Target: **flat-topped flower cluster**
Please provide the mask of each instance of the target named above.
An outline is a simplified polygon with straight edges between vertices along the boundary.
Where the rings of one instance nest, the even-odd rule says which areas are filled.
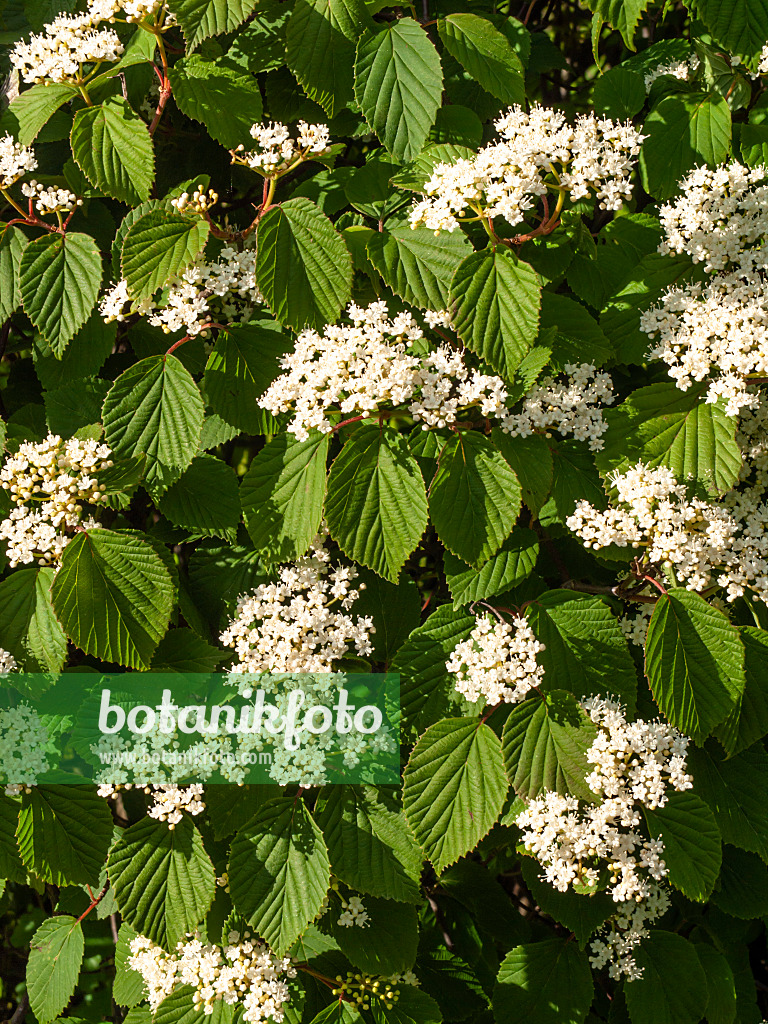
[[[479,617],[469,637],[457,645],[446,662],[446,670],[455,675],[455,689],[473,703],[483,696],[486,704],[515,703],[523,699],[531,689],[537,687],[543,681],[544,671],[535,658],[545,647],[537,640],[526,618],[515,617],[512,623],[501,621],[486,614]]]
[[[0,710],[0,783],[7,795],[15,795],[36,784],[38,776],[50,769],[46,752],[49,740],[48,732],[37,711],[25,703],[12,708]],[[4,674],[16,669],[15,660],[3,650]]]
[[[567,194],[575,201],[593,193],[602,209],[617,210],[632,195],[630,176],[644,137],[628,122],[623,124],[591,115],[579,115],[574,125],[568,124],[564,114],[534,103],[528,113],[516,105],[494,124],[502,139],[484,147],[474,156],[451,163],[439,163],[422,189],[427,198],[415,205],[410,217],[412,227],[423,225],[435,232],[456,230],[461,220],[501,216],[511,227],[520,224],[529,210],[550,191]]]
[[[249,131],[258,146],[255,150],[248,151],[241,145],[233,152],[233,159],[268,178],[274,178],[284,174],[306,160],[317,159],[328,154],[330,150],[329,130],[326,124],[309,124],[301,119],[297,125],[297,138],[292,138],[288,127],[282,123],[254,124]]]
[[[602,873],[607,870],[609,893],[620,909],[607,934],[592,942],[594,968],[608,964],[611,977],[632,979],[641,975],[631,952],[647,933],[646,924],[660,916],[670,904],[659,884],[667,875],[662,840],[646,838],[639,830],[642,808],[656,809],[667,804],[669,788],[678,792],[692,788],[692,777],[685,772],[688,739],[663,721],[627,721],[621,705],[597,696],[581,702],[598,732],[585,757],[593,767],[585,781],[596,797],[594,804],[551,791],[531,800],[515,822],[522,830],[522,843],[544,868],[543,878],[561,893],[575,887],[586,891],[600,886]]]

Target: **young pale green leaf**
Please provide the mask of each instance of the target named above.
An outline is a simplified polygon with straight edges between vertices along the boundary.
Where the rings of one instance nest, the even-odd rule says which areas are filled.
[[[653,809],[642,808],[651,836],[662,839],[664,846],[664,860],[667,866],[669,882],[690,899],[702,902],[711,895],[719,874],[722,856],[720,832],[712,812],[705,802],[693,791],[670,792],[665,806]]]
[[[627,643],[608,604],[596,596],[576,594],[568,590],[554,590],[540,596],[527,612],[528,620],[537,637],[546,647],[536,658],[545,669],[545,685],[568,690],[579,698],[595,695],[614,694],[630,712],[634,709],[637,685],[637,674]]]
[[[175,62],[169,73],[174,99],[179,108],[186,116],[203,124],[212,138],[219,142],[228,149],[235,149],[238,145],[252,143],[250,129],[253,124],[261,122],[263,111],[262,99],[257,81],[253,76],[226,57],[207,60],[194,54]]]
[[[74,993],[84,953],[84,937],[81,923],[69,915],[60,915],[44,920],[30,941],[30,955],[27,963],[26,978],[30,1007],[40,1024],[47,1024],[59,1016],[66,1007]]]
[[[190,464],[198,450],[204,417],[204,404],[198,388],[191,375],[174,355],[149,356],[134,364],[118,377],[105,400],[102,412],[106,441],[117,456],[136,456],[143,452],[146,456],[145,479],[149,489],[162,493]]]
[[[656,929],[635,950],[633,956],[642,973],[641,977],[626,983],[624,989],[627,1005],[633,1024],[697,1024],[704,1014],[707,1002],[707,979],[696,953],[696,947],[680,935]]]
[[[94,186],[112,197],[132,205],[148,200],[154,177],[154,157],[152,140],[145,122],[136,114],[122,97],[113,96],[106,99],[102,105],[82,108],[75,117],[70,137],[73,155],[79,167]]]
[[[591,936],[611,917],[616,913],[616,905],[611,896],[604,892],[597,892],[589,895],[572,891],[561,892],[556,889],[545,879],[541,865],[532,857],[525,856],[521,860],[523,877],[527,886],[540,909],[573,932],[582,950]]]
[[[171,0],[168,7],[176,17],[183,31],[189,53],[197,48],[202,41],[212,36],[232,31],[244,22],[254,10],[258,0]]]
[[[231,467],[221,460],[209,455],[202,455],[194,458],[189,466],[175,483],[171,484],[158,503],[159,510],[173,523],[191,530],[203,536],[233,537],[240,520],[240,506],[237,479]]]
[[[711,606],[699,595],[684,589],[673,589],[658,600],[648,630],[645,657],[646,672],[656,702],[668,721],[698,743],[702,743],[715,727],[726,719],[738,704],[745,688],[744,649],[738,632],[723,613]]]
[[[488,20],[475,14],[457,13],[438,20],[438,32],[446,49],[485,90],[506,104],[522,104],[525,99],[524,69],[522,63],[509,38]]]
[[[488,248],[468,256],[455,272],[451,286],[451,306],[453,310],[453,326],[465,344],[504,376],[511,377],[537,336],[541,298],[541,285],[538,274],[529,264],[520,260],[508,249]]]
[[[413,161],[422,150],[440,104],[443,87],[443,75],[439,56],[425,30],[411,18],[405,17],[365,33],[358,44],[355,66],[355,98],[370,128],[377,135],[391,155],[403,162]]]
[[[51,567],[21,568],[0,583],[0,647],[12,654],[24,671],[58,673],[63,667],[67,654],[67,644],[66,637],[56,617],[51,602],[50,591],[55,572]]]
[[[74,99],[77,93],[74,87],[67,83],[56,83],[46,81],[34,85],[13,99],[3,116],[3,121],[11,133],[22,145],[29,146],[54,114],[68,101]]]
[[[442,310],[448,305],[452,278],[459,266],[472,251],[467,238],[460,232],[436,234],[423,226],[413,229],[405,225],[371,234],[366,248],[370,260],[388,286],[406,301],[423,309]]]
[[[65,549],[61,567],[53,583],[52,594],[53,607],[66,633],[81,650],[102,660],[134,668],[147,668],[155,648],[167,629],[174,601],[174,588],[170,574],[150,542],[139,534],[114,530],[93,529],[79,533]]]
[[[155,291],[179,274],[203,251],[208,235],[210,225],[201,217],[188,217],[163,209],[155,209],[145,214],[132,224],[124,238],[122,252],[122,271],[131,294],[138,299],[149,299]]]
[[[334,462],[329,473],[325,503],[325,516],[331,535],[348,556],[395,583],[405,560],[417,546],[427,526],[427,503],[425,487],[418,463],[410,453],[405,435],[376,426],[364,426],[357,429]]]
[[[267,562],[292,561],[304,554],[320,528],[326,484],[326,465],[329,437],[316,431],[307,441],[299,442],[289,432],[279,434],[256,455],[241,483],[240,500],[247,528],[256,549]]]
[[[768,633],[753,627],[741,627],[739,631],[745,651],[745,687],[742,697],[724,722],[716,728],[716,736],[731,756],[749,747],[768,733]]]
[[[663,97],[652,109],[645,120],[643,131],[646,136],[640,155],[640,169],[643,186],[648,193],[658,199],[667,199],[678,191],[678,182],[694,167],[703,164],[715,166],[724,161],[729,153],[731,134],[731,112],[723,97],[716,94],[692,93],[676,93]]]
[[[112,816],[106,801],[97,795],[93,787],[73,785],[37,785],[23,796],[16,834],[19,853],[24,864],[29,870],[44,880],[58,886],[78,884],[95,884],[107,855],[112,836]]]
[[[585,777],[591,769],[586,760],[586,753],[597,735],[596,728],[572,695],[562,690],[554,690],[543,699],[528,699],[514,707],[505,724],[502,739],[502,753],[508,777],[516,794],[529,800],[544,792],[555,791],[565,794],[570,793],[584,800],[595,800],[585,781]]]
[[[61,356],[70,341],[87,320],[96,302],[102,275],[101,256],[93,238],[78,232],[68,232],[66,236],[50,233],[32,241],[25,248],[20,260],[19,281],[24,310],[49,344],[55,355]]]
[[[768,36],[768,0],[691,0],[687,5],[703,23],[706,29],[720,45],[726,48],[729,52],[744,58],[755,58],[759,56]]]
[[[419,880],[423,857],[406,826],[402,812],[373,787],[337,786],[324,788],[318,803],[317,820],[327,844],[333,875],[360,892],[391,900],[413,903],[420,903]]]
[[[237,834],[232,842],[228,872],[234,906],[278,955],[283,956],[317,914],[329,888],[330,868],[327,849],[322,834],[301,800],[279,798],[266,803]]]
[[[710,807],[725,842],[758,855],[768,864],[768,755],[759,743],[751,748],[726,760],[718,759],[703,750],[695,749],[689,753],[688,769],[695,779],[696,791]]]
[[[204,378],[204,389],[211,408],[226,422],[242,431],[253,434],[276,433],[277,422],[273,416],[259,406],[258,401],[280,372],[279,361],[290,347],[290,342],[286,335],[274,321],[265,320],[246,324],[230,324],[227,330],[220,331],[207,363]]]
[[[210,908],[215,892],[214,870],[197,829],[188,816],[184,817],[171,831],[167,823],[147,817],[142,818],[123,832],[109,854],[108,874],[122,918],[143,935],[167,949],[173,949],[178,940],[197,928]]]
[[[296,0],[286,28],[285,49],[287,64],[308,96],[324,109],[331,118],[354,99],[353,77],[355,54],[355,42],[364,31],[373,29],[374,25],[363,0]]]
[[[701,489],[714,496],[730,490],[738,480],[743,457],[735,437],[737,418],[725,415],[725,402],[710,403],[703,400],[708,385],[695,386],[684,392],[671,382],[650,385],[633,392],[616,408],[607,410],[604,415],[608,428],[604,437],[604,446],[594,459],[603,476],[616,470],[623,472],[640,461],[651,467],[667,466],[680,481],[696,481]]]
[[[21,259],[24,248],[27,243],[27,239],[23,232],[17,227],[0,224],[0,323],[5,323],[18,308],[22,300],[19,280]]]
[[[576,945],[563,938],[554,938],[530,944],[517,946],[508,953],[500,966],[493,992],[493,1007],[496,1020],[512,1024],[583,1024],[593,998],[593,982],[588,958]]]
[[[502,760],[500,741],[486,724],[470,718],[451,718],[439,721],[425,732],[414,748],[404,773],[403,802],[406,819],[414,836],[438,873],[472,849],[488,832],[499,817],[507,794],[508,784]]]
[[[287,201],[269,211],[259,222],[256,274],[258,284],[271,310],[280,323],[298,330],[306,325],[321,329],[325,323],[334,322],[351,296],[352,270],[351,258],[342,238],[328,218],[308,199],[301,197]]]
[[[514,473],[495,446],[481,434],[473,432],[456,433],[446,444],[440,456],[438,469],[429,489],[429,512],[440,539],[451,552],[471,566],[479,567],[497,552],[512,530],[521,506],[520,486]]]
[[[519,584],[531,574],[538,557],[539,548],[537,535],[531,530],[516,526],[496,554],[479,570],[473,569],[449,552],[444,554],[444,566],[447,582],[456,608],[497,595]]]

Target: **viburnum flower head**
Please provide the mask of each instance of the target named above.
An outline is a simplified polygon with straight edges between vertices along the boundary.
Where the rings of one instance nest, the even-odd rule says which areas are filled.
[[[122,56],[124,47],[117,35],[112,29],[98,29],[94,26],[101,20],[99,10],[80,15],[60,15],[44,27],[42,32],[31,36],[29,42],[19,41],[10,52],[8,59],[26,83],[41,83],[47,81],[58,83],[70,82],[75,83],[82,80],[84,65],[98,64],[102,62],[114,62]]]
[[[257,149],[247,152],[244,146],[240,146],[234,151],[233,158],[235,162],[241,163],[267,177],[274,177],[284,173],[304,160],[322,157],[330,151],[329,131],[327,125],[319,124],[309,124],[303,120],[298,122],[296,139],[292,138],[288,127],[282,123],[254,124],[249,131],[257,144]]]
[[[526,212],[550,191],[563,191],[574,201],[592,194],[597,198],[601,209],[617,210],[631,194],[630,176],[644,137],[628,122],[624,124],[591,115],[579,115],[574,125],[569,125],[562,113],[534,104],[528,113],[516,105],[494,124],[502,139],[488,145],[472,157],[437,165],[423,190],[427,198],[415,206],[410,217],[412,227],[424,225],[435,232],[456,230],[464,213],[470,217],[482,212],[491,218],[500,216],[512,226],[522,223]]]
[[[24,146],[14,140],[12,136],[6,134],[0,141],[0,189],[8,189],[28,172],[34,171],[37,167],[37,161],[32,149]]]
[[[513,622],[500,621],[488,613],[479,617],[469,637],[456,646],[446,663],[447,671],[455,675],[455,689],[473,703],[482,696],[486,704],[495,705],[501,702],[515,703],[521,700],[543,681],[544,669],[537,662],[536,657],[545,647],[536,638],[527,620],[521,617],[514,618]]]

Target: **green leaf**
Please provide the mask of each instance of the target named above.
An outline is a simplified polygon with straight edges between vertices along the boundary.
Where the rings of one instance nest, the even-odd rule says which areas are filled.
[[[146,817],[124,830],[109,854],[108,873],[122,918],[143,935],[167,949],[173,949],[177,941],[196,929],[203,920],[213,900],[215,891],[214,871],[198,831],[187,815],[171,830],[165,822]]]
[[[17,803],[5,795],[4,791],[0,791],[0,879],[26,884],[26,871],[21,861],[15,836],[19,817],[19,808]]]
[[[444,553],[444,569],[448,586],[456,608],[497,595],[519,584],[530,575],[538,559],[539,548],[537,535],[533,531],[520,527],[515,527],[510,535],[503,543],[498,553],[490,558],[480,570],[473,569],[449,552]]]
[[[15,97],[3,115],[3,125],[22,145],[29,146],[58,109],[68,101],[74,99],[77,94],[71,85],[46,81],[34,85]]]
[[[415,160],[406,166],[391,178],[391,183],[399,188],[423,193],[426,182],[431,178],[435,167],[441,163],[454,163],[461,159],[471,159],[475,155],[472,149],[466,146],[449,143],[429,145],[417,156]]]
[[[455,272],[451,287],[451,304],[453,311],[453,326],[465,344],[504,376],[510,378],[537,337],[541,299],[541,285],[538,275],[530,265],[520,260],[507,249],[494,250],[489,248],[469,255]]]
[[[629,50],[635,50],[634,41],[634,35],[641,16],[650,5],[651,0],[586,0],[586,5],[595,15],[600,22],[606,22],[620,32]]]
[[[24,671],[58,673],[64,665],[67,655],[67,641],[51,605],[50,591],[55,572],[51,567],[36,568],[20,568],[0,583],[0,648],[10,652]]]
[[[768,915],[768,867],[758,856],[730,846],[725,846],[723,852],[723,863],[717,891],[713,893],[712,900],[716,907],[733,917],[748,921]]]
[[[212,1013],[206,1014],[202,1006],[198,1010],[198,997],[196,988],[189,985],[178,985],[170,994],[166,996],[151,1017],[152,1024],[232,1024],[235,1014],[235,1005],[226,1003],[221,999],[216,999],[213,1003]],[[126,1018],[124,1024],[130,1024]]]
[[[735,437],[737,418],[725,415],[725,402],[710,403],[703,401],[708,384],[694,386],[683,392],[673,382],[650,385],[633,392],[616,408],[607,410],[603,416],[609,427],[603,437],[604,447],[594,458],[603,476],[614,470],[623,472],[641,461],[650,467],[667,466],[681,482],[696,481],[704,491],[714,496],[730,490],[738,480],[743,457]]]
[[[593,94],[593,101],[596,112],[611,118],[623,120],[634,117],[645,105],[646,93],[643,76],[626,68],[620,66],[613,68],[596,79]]]
[[[73,155],[79,167],[94,186],[112,197],[132,205],[148,200],[154,178],[154,160],[152,140],[145,122],[136,114],[122,97],[107,98],[101,106],[86,107],[76,113],[71,132],[71,143]]]
[[[306,326],[322,329],[325,323],[334,322],[351,296],[352,270],[351,258],[342,238],[328,218],[308,199],[301,197],[287,201],[269,211],[259,222],[256,274],[258,284],[272,312],[281,323],[298,330]]]
[[[0,324],[4,324],[7,319],[17,310],[22,300],[19,278],[22,253],[28,239],[19,228],[2,224],[0,228]]]
[[[452,277],[472,249],[465,235],[459,231],[436,236],[430,229],[420,227],[412,229],[408,225],[372,233],[367,245],[367,252],[371,262],[381,275],[386,285],[406,301],[423,309],[442,310],[448,305]]]
[[[285,27],[291,13],[279,0],[261,0],[252,18],[239,29],[227,53],[229,59],[245,67],[252,73],[273,70],[283,65],[285,61]]]
[[[742,124],[739,136],[739,148],[743,162],[749,167],[753,168],[765,164],[768,159],[768,127],[764,124],[755,125],[751,124]]]
[[[595,800],[584,778],[592,770],[585,757],[598,732],[586,713],[581,709],[572,695],[563,690],[553,690],[541,700],[534,698],[524,700],[513,708],[505,724],[502,739],[502,753],[508,777],[516,794],[529,800],[545,792],[552,791],[571,794],[585,800]]]
[[[132,296],[138,299],[149,299],[155,292],[181,273],[203,251],[208,235],[210,225],[201,217],[189,217],[162,209],[155,209],[141,217],[130,227],[124,238],[122,252],[122,271]]]
[[[277,422],[273,416],[258,405],[258,401],[280,372],[280,359],[291,346],[285,334],[273,320],[245,324],[230,324],[226,330],[219,331],[215,345],[209,356],[204,378],[204,389],[211,408],[226,422],[242,431],[253,434],[276,433]]]
[[[170,70],[169,77],[177,106],[186,116],[203,124],[212,138],[229,149],[251,142],[250,129],[253,124],[261,122],[263,114],[262,98],[256,79],[227,57],[219,57],[211,61],[194,54],[176,62]]]
[[[678,183],[694,166],[705,164],[714,167],[726,159],[729,151],[731,134],[731,116],[729,106],[722,97],[715,94],[691,93],[677,93],[663,97],[652,109],[645,120],[643,131],[646,136],[640,155],[640,169],[643,188],[656,199],[666,199],[678,192]]]
[[[493,993],[493,1009],[496,1020],[510,1024],[583,1024],[593,998],[593,983],[588,958],[574,944],[561,937],[530,944],[517,946],[509,952],[500,966]]]
[[[506,104],[522,104],[525,100],[524,68],[509,38],[485,18],[472,14],[450,14],[438,20],[438,33],[447,50],[486,91]]]
[[[427,526],[427,499],[419,464],[410,453],[405,435],[375,425],[358,427],[330,468],[325,506],[325,517],[332,537],[349,557],[395,583],[405,560],[417,546]]]
[[[725,842],[757,854],[768,863],[768,755],[759,743],[735,757],[725,760],[716,759],[704,750],[694,749],[688,754],[688,771],[693,775],[697,792],[710,807]]]
[[[114,999],[121,1007],[132,1007],[143,1001],[146,997],[146,990],[142,976],[128,966],[127,962],[131,955],[130,948],[130,943],[138,933],[126,923],[122,922],[119,928],[117,941],[115,945],[115,977],[112,994]]]
[[[61,567],[53,582],[52,595],[53,606],[66,633],[81,650],[103,660],[134,668],[148,668],[153,651],[167,628],[174,601],[174,588],[169,572],[149,541],[138,534],[113,530],[93,529],[78,534],[65,549]]]
[[[562,373],[566,364],[572,363],[587,362],[599,367],[613,358],[613,348],[601,328],[583,305],[571,298],[545,290],[542,294],[540,325],[541,332],[554,326],[556,333],[554,340],[546,343],[552,347],[551,365]]]
[[[521,864],[524,880],[536,903],[541,910],[574,933],[582,950],[590,938],[606,921],[616,913],[616,905],[611,896],[603,892],[598,892],[588,895],[572,891],[560,892],[544,879],[541,866],[534,858],[525,856],[521,860]]]
[[[68,232],[66,236],[50,233],[36,239],[28,244],[21,255],[19,284],[25,312],[43,335],[56,355],[61,356],[70,341],[86,321],[97,300],[102,272],[101,257],[93,238],[79,232]]]
[[[151,665],[152,671],[190,673],[213,673],[226,656],[221,649],[212,646],[188,628],[176,628],[167,632],[156,648]]]
[[[738,703],[745,687],[744,650],[738,632],[723,613],[712,607],[699,595],[684,589],[672,589],[656,603],[648,630],[646,646],[646,672],[656,703],[669,722],[700,744]]]
[[[227,464],[212,456],[204,455],[195,457],[179,479],[170,486],[158,503],[159,510],[174,524],[190,529],[203,536],[233,537],[240,520],[240,506],[237,479],[233,470]]]
[[[332,905],[331,916],[331,932],[341,951],[349,960],[353,966],[371,975],[389,977],[411,969],[416,958],[419,936],[417,907],[403,903],[369,896],[363,901],[370,920],[364,929],[337,924],[338,904]]]
[[[44,880],[56,885],[95,884],[107,855],[112,838],[112,816],[106,801],[97,795],[94,787],[71,785],[37,785],[23,796],[16,835],[20,856],[27,868]]]
[[[145,477],[148,488],[161,492],[189,466],[198,449],[204,416],[204,405],[198,388],[190,374],[174,355],[159,355],[148,357],[132,365],[118,377],[104,402],[103,419],[106,441],[117,456],[133,456],[146,453]]]
[[[716,735],[731,756],[749,747],[768,733],[768,636],[765,631],[752,627],[741,627],[739,631],[745,652],[745,674],[746,684],[742,697],[727,718],[716,730]]]
[[[283,956],[317,914],[329,887],[330,869],[327,850],[322,834],[301,800],[279,798],[266,803],[237,834],[232,843],[228,871],[233,902],[238,910],[279,956]]]
[[[35,933],[30,942],[30,955],[27,963],[26,976],[30,1007],[40,1024],[46,1024],[59,1016],[66,1007],[74,993],[84,953],[84,938],[81,923],[69,915],[60,915],[45,920]]]
[[[489,831],[500,815],[509,788],[502,761],[500,741],[487,725],[474,719],[451,718],[441,720],[427,730],[414,747],[404,774],[403,803],[406,819],[414,836],[438,873],[472,849]]]
[[[642,808],[652,838],[661,838],[664,845],[663,857],[667,866],[669,882],[690,899],[701,902],[710,897],[719,874],[722,856],[720,831],[710,808],[697,794],[690,791],[669,792],[666,805],[654,809]]]
[[[707,979],[696,953],[696,947],[681,935],[654,929],[640,944],[632,955],[643,973],[639,979],[625,983],[624,990],[632,1024],[697,1024],[705,1012],[707,1001]]]
[[[365,585],[355,604],[356,614],[371,616],[376,631],[370,636],[372,646],[371,661],[381,661],[388,667],[400,647],[419,622],[422,602],[419,590],[411,576],[405,575],[397,584],[393,584],[361,566],[357,566],[358,577]]]
[[[551,685],[568,690],[580,699],[587,696],[613,694],[631,713],[635,704],[637,677],[635,667],[625,637],[607,603],[596,596],[576,594],[568,590],[554,590],[539,596],[531,605],[527,613],[528,620],[536,636],[546,647],[536,658],[545,669],[545,687]]]
[[[355,42],[362,32],[373,28],[373,23],[363,0],[297,0],[286,28],[286,62],[308,96],[322,107],[331,118],[349,104],[354,98],[353,77],[355,54]]]
[[[69,438],[84,427],[92,427],[100,421],[103,402],[109,390],[111,382],[98,378],[85,378],[68,384],[60,388],[45,392],[44,397],[46,419],[50,432]]]
[[[383,793],[371,787],[329,786],[322,791],[318,802],[317,821],[327,844],[333,875],[360,892],[409,903],[421,903],[419,879],[423,857],[407,828],[401,811],[386,800]]]
[[[371,130],[377,135],[391,155],[403,162],[413,161],[423,147],[441,102],[443,79],[440,59],[425,30],[411,18],[405,17],[389,24],[377,26],[375,31],[367,31],[359,41],[355,65],[355,98]]]
[[[737,995],[733,973],[730,966],[724,956],[712,946],[702,942],[696,942],[695,947],[700,962],[706,974],[708,998],[705,1015],[709,1024],[734,1024],[737,1012]]]
[[[400,989],[400,993],[397,1002],[385,1008],[381,1000],[376,1000],[372,1002],[371,1010],[375,1024],[440,1024],[443,1018],[442,1013],[436,1001],[424,991],[412,986],[402,985]]]
[[[255,9],[258,0],[171,0],[169,8],[176,16],[186,39],[188,52],[192,51],[204,40],[212,36],[232,31],[244,22]]]
[[[755,58],[759,56],[768,36],[768,2],[764,0],[692,0],[687,5],[704,24],[709,33],[732,54],[747,58]]]
[[[520,486],[514,473],[497,450],[486,437],[474,432],[456,433],[446,444],[440,456],[438,470],[429,489],[429,512],[440,539],[451,552],[472,566],[479,567],[497,552],[511,531],[520,509]]]
[[[521,485],[523,502],[537,516],[551,491],[553,479],[553,456],[546,439],[540,435],[534,434],[525,437],[519,436],[513,437],[504,433],[498,427],[492,430],[492,439],[501,452],[505,460],[515,472]]]
[[[240,489],[240,499],[247,529],[256,550],[269,562],[292,561],[303,555],[320,528],[326,484],[326,463],[329,441],[328,435],[316,432],[306,441],[300,442],[289,432],[279,434],[258,452],[243,479]]]

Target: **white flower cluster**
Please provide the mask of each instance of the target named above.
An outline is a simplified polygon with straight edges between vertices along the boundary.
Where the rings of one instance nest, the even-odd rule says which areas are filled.
[[[38,213],[44,216],[51,213],[64,212],[70,212],[82,204],[82,200],[66,188],[57,188],[53,186],[46,187],[34,180],[30,182],[22,184],[21,191],[25,196],[34,200]]]
[[[154,783],[143,786],[144,792],[153,796],[153,803],[147,812],[148,816],[168,824],[169,830],[173,830],[176,824],[181,822],[184,812],[194,816],[204,812],[205,804],[202,799],[204,790],[201,784],[193,784],[185,788],[171,783]],[[121,790],[131,790],[135,786],[131,783],[107,783],[103,782],[98,785],[97,794],[104,799],[114,799]]]
[[[585,781],[601,802],[582,804],[577,798],[550,791],[530,801],[515,823],[523,830],[522,842],[544,868],[543,878],[561,893],[574,886],[588,888],[598,886],[602,868],[609,871],[608,892],[619,906],[618,933],[593,943],[594,967],[611,961],[610,974],[617,979],[624,975],[631,979],[640,975],[630,952],[646,934],[644,926],[668,906],[658,884],[668,873],[662,857],[664,850],[661,840],[647,839],[637,830],[642,821],[640,807],[657,808],[666,805],[668,786],[679,792],[692,787],[692,778],[685,773],[688,739],[665,723],[639,721],[628,723],[619,704],[594,696],[581,704],[599,731],[585,758],[594,768]]]
[[[574,126],[569,125],[562,113],[534,104],[528,113],[516,105],[494,124],[502,140],[486,146],[475,156],[452,163],[438,163],[423,190],[428,198],[414,206],[410,219],[413,227],[423,224],[437,233],[457,229],[460,216],[468,210],[494,217],[500,216],[513,226],[522,222],[525,214],[548,189],[568,194],[575,201],[594,192],[602,209],[617,210],[631,194],[630,175],[644,137],[628,122],[624,124],[591,115],[579,115]]]
[[[506,387],[499,377],[482,374],[465,366],[462,353],[443,345],[424,355],[413,355],[408,349],[425,335],[411,314],[404,311],[390,320],[386,303],[380,300],[363,309],[352,303],[347,312],[351,325],[327,325],[322,336],[313,330],[304,330],[298,337],[293,351],[282,358],[283,374],[276,379],[258,403],[276,415],[290,411],[294,415],[287,428],[300,440],[305,440],[313,428],[328,434],[333,429],[327,411],[371,413],[385,404],[408,406],[409,413],[426,428],[441,427],[456,422],[463,407],[479,406],[483,416],[500,416],[506,412]],[[432,323],[445,323],[443,314],[435,314]]]
[[[623,547],[643,548],[646,564],[672,568],[678,581],[690,590],[702,591],[715,584],[725,587],[728,601],[733,601],[749,588],[768,604],[768,505],[759,502],[759,492],[735,492],[719,504],[688,497],[686,489],[666,467],[649,468],[640,463],[624,473],[615,473],[609,478],[617,493],[617,502],[605,511],[597,510],[586,501],[580,501],[566,523],[582,540],[585,547],[597,549],[613,544]]]
[[[240,251],[230,247],[224,247],[216,261],[208,263],[201,259],[189,267],[163,291],[163,306],[155,306],[151,300],[135,301],[129,293],[127,282],[123,279],[114,285],[101,300],[100,313],[106,322],[121,321],[136,313],[146,316],[149,323],[160,328],[167,334],[182,330],[191,337],[207,337],[209,324],[213,321],[246,321],[251,318],[256,304],[261,304],[263,300],[256,283],[255,272],[256,250],[250,247]]]
[[[119,14],[129,23],[152,20],[156,21],[162,21],[164,28],[176,23],[175,17],[168,9],[164,0],[89,0],[89,11],[95,20],[101,20],[114,21]]]
[[[211,189],[206,191],[201,184],[191,195],[187,192],[182,193],[179,197],[171,199],[171,205],[180,213],[188,212],[197,213],[204,213],[211,209],[218,201],[219,197],[215,190]]]
[[[14,795],[36,784],[37,778],[49,769],[46,753],[48,742],[48,733],[37,712],[25,703],[13,708],[0,710],[0,781],[5,787],[6,795]],[[13,670],[7,659],[12,657],[3,651],[4,674]]]
[[[768,44],[765,44],[762,49],[758,59],[758,63],[757,70],[758,74],[768,74]]]
[[[18,665],[15,659],[11,653],[0,648],[0,678],[3,678],[18,669]]]
[[[650,92],[651,87],[656,80],[663,76],[670,76],[683,81],[688,80],[690,74],[698,69],[700,62],[698,55],[694,53],[686,60],[677,61],[673,60],[660,64],[644,74],[644,83],[646,92]]]
[[[564,368],[567,378],[563,383],[550,376],[539,382],[525,398],[521,412],[505,416],[502,420],[502,429],[514,436],[527,436],[536,431],[547,432],[554,429],[563,436],[571,434],[578,440],[588,440],[590,450],[600,450],[603,446],[602,436],[607,427],[602,414],[603,407],[613,404],[614,396],[611,377],[606,373],[598,372],[593,364],[565,364]]]
[[[352,896],[347,899],[341,898],[342,908],[342,912],[338,919],[337,924],[340,926],[349,928],[354,926],[362,928],[368,927],[370,919],[362,900],[359,896]]]
[[[706,271],[721,271],[730,264],[741,266],[745,255],[750,266],[754,257],[752,247],[762,244],[768,229],[768,169],[764,166],[749,168],[735,161],[715,168],[699,167],[690,172],[679,184],[680,194],[673,202],[661,206],[660,219],[666,236],[658,248],[661,253],[688,253],[695,263],[702,263]]]
[[[538,686],[543,680],[544,668],[537,664],[536,656],[545,646],[538,642],[527,620],[517,616],[512,624],[497,620],[488,615],[479,616],[469,637],[456,646],[446,663],[446,670],[456,676],[455,689],[472,702],[483,696],[487,705],[495,705],[501,702],[515,703],[523,699],[531,689]]]
[[[41,443],[23,442],[16,454],[9,456],[0,472],[0,485],[8,491],[15,506],[7,518],[0,523],[0,538],[7,541],[7,554],[11,567],[36,561],[41,565],[54,564],[59,560],[64,548],[72,537],[68,534],[83,521],[84,503],[98,504],[104,497],[104,485],[99,484],[96,474],[112,465],[110,448],[91,439],[82,441],[75,438],[64,441],[57,435],[50,435]]]
[[[33,150],[17,142],[7,133],[0,141],[0,189],[7,189],[27,173],[35,170],[38,165]]]
[[[113,29],[97,29],[96,25],[102,20],[101,11],[97,8],[80,15],[60,15],[44,27],[42,32],[31,36],[29,43],[19,41],[10,52],[8,59],[26,83],[41,83],[47,80],[57,83],[70,82],[77,83],[83,79],[83,65],[117,61],[122,55],[125,48]]]
[[[306,159],[315,159],[325,155],[331,150],[328,127],[322,124],[308,124],[303,120],[298,122],[296,139],[292,139],[288,127],[282,123],[254,124],[249,131],[257,144],[257,149],[248,152],[241,144],[234,152],[234,160],[267,177],[275,177],[285,173]]]
[[[237,1007],[244,1022],[283,1021],[285,1014],[284,1006],[290,999],[287,981],[297,973],[289,957],[280,958],[271,952],[267,945],[247,931],[242,934],[234,931],[228,933],[226,945],[204,944],[197,935],[188,934],[185,941],[180,941],[172,953],[168,953],[145,937],[140,935],[131,940],[128,966],[142,976],[152,1012],[156,1011],[161,1002],[179,986],[188,985],[195,989],[195,1009],[211,1016],[217,1001]]]
[[[653,605],[642,604],[638,607],[633,609],[631,614],[624,615],[618,619],[618,624],[622,632],[630,643],[644,649],[646,641],[648,627],[653,611]]]
[[[331,566],[329,553],[323,545],[323,537],[318,535],[306,556],[280,569],[278,583],[261,584],[251,594],[240,598],[235,617],[219,638],[225,645],[235,648],[239,663],[233,671],[243,673],[327,673],[332,671],[333,664],[353,647],[362,657],[373,651],[369,636],[374,630],[371,618],[348,615],[364,585],[352,587],[358,573],[353,567]],[[333,609],[337,603],[341,610]]]

